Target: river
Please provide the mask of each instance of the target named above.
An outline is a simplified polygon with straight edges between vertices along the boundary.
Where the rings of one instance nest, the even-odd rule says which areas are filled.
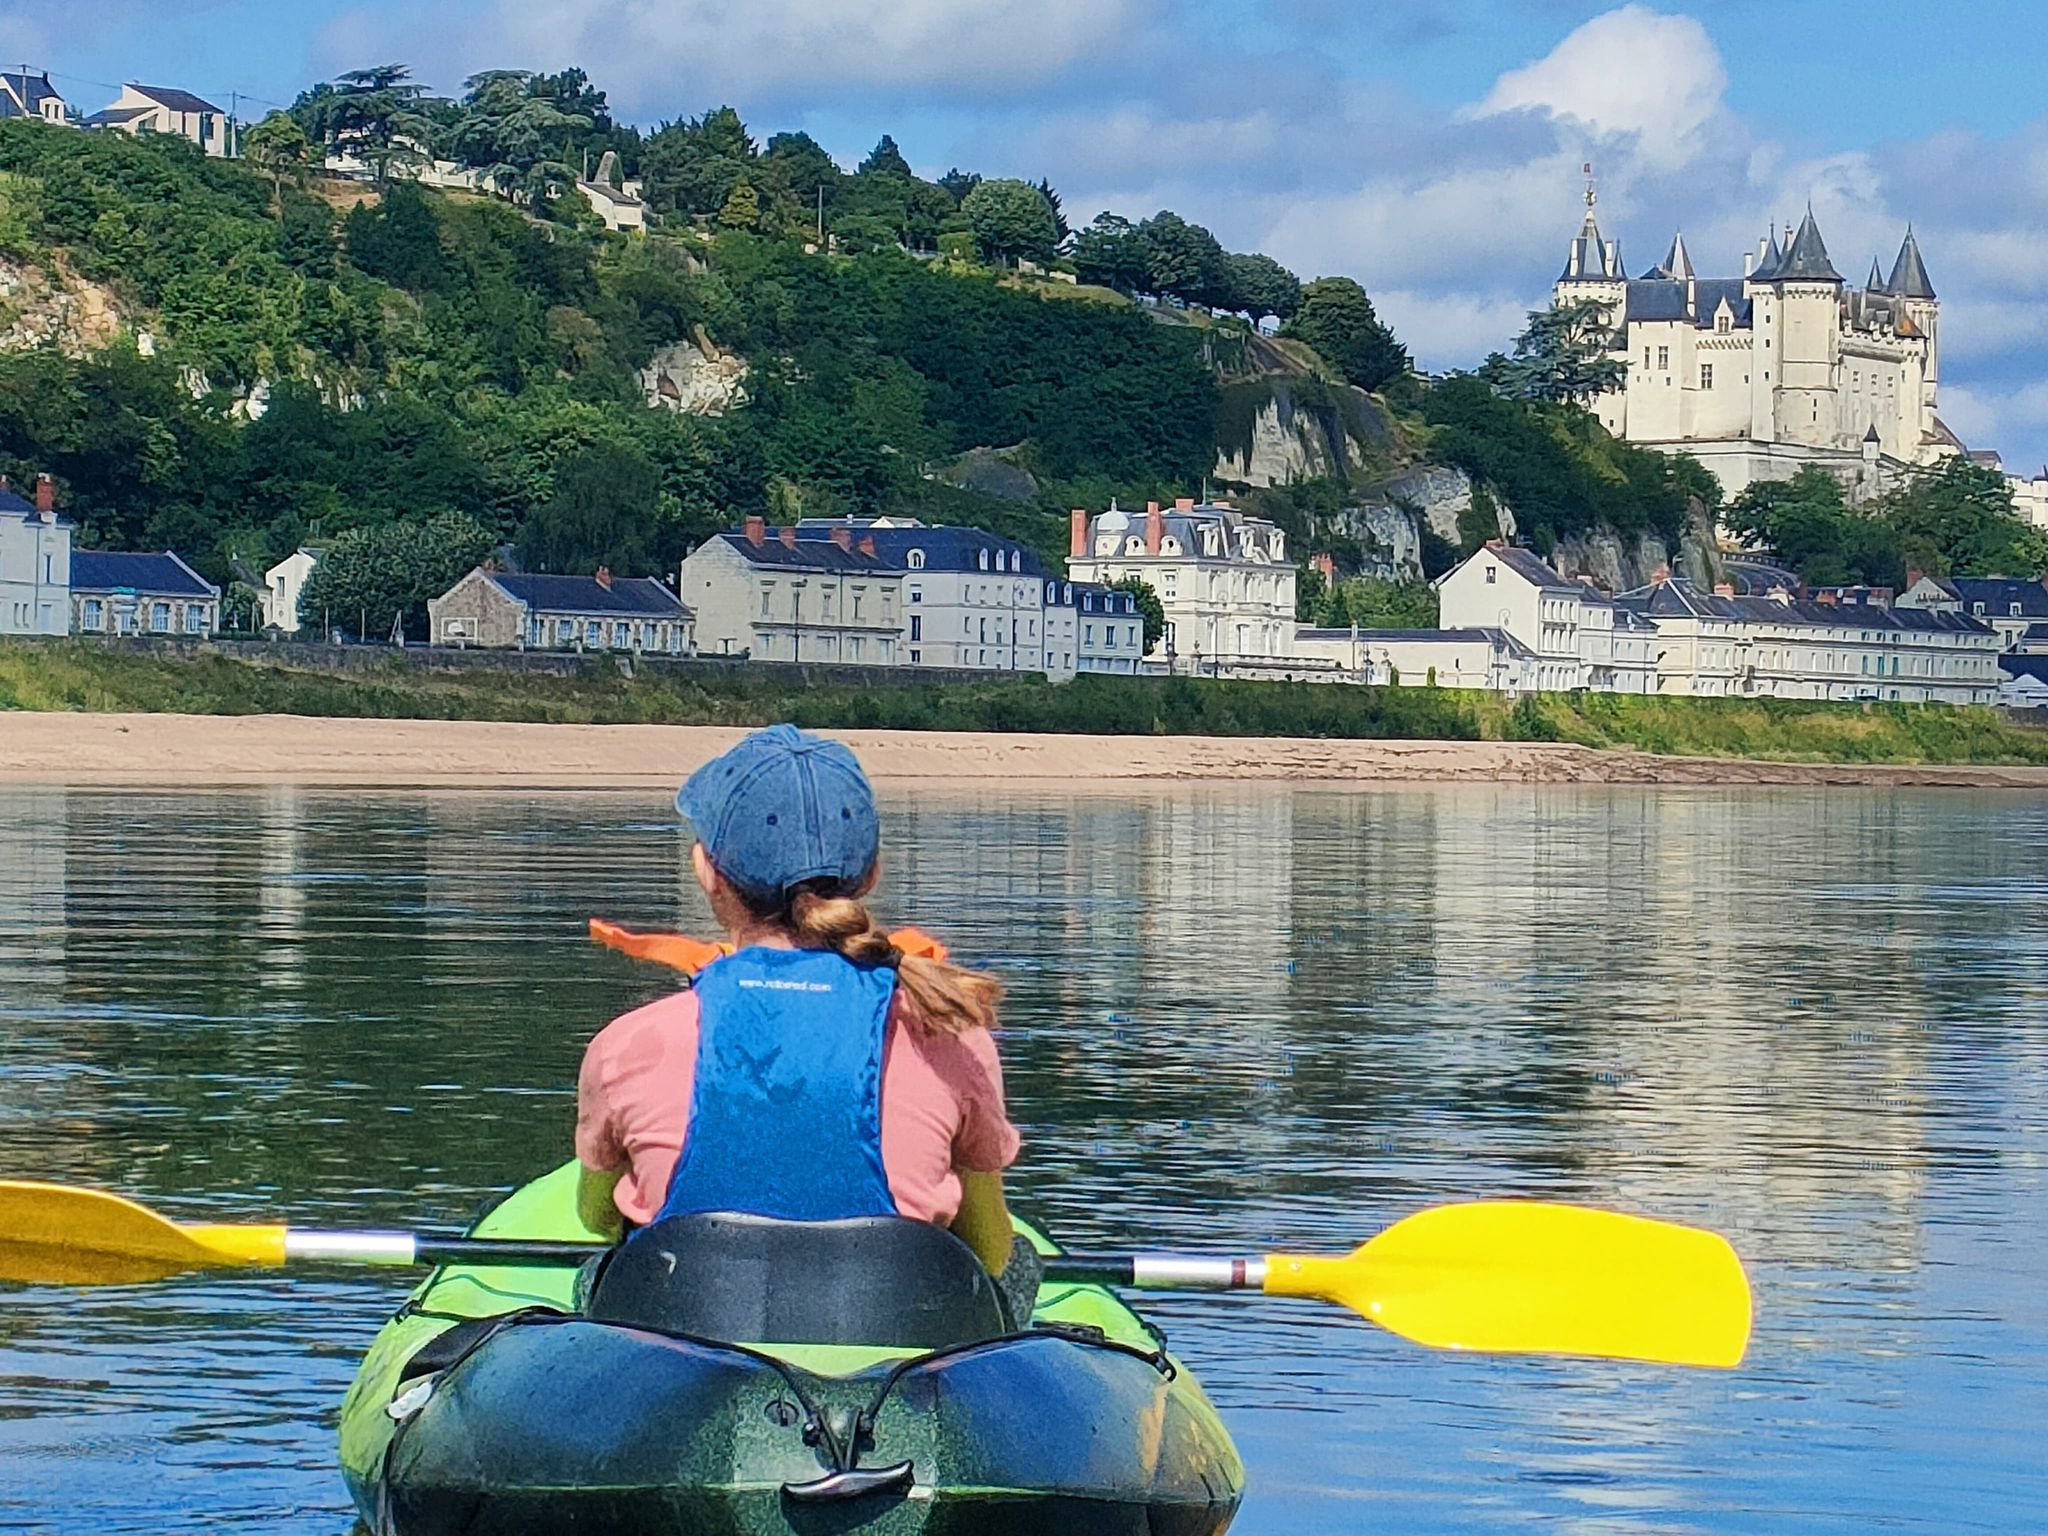
[[[925,922],[1004,977],[1011,1108],[1028,1137],[1016,1200],[1078,1247],[1345,1248],[1419,1206],[1476,1196],[1547,1196],[1633,1209],[1724,1231],[1749,1262],[1759,1312],[1750,1358],[1734,1373],[1428,1353],[1318,1304],[1179,1296],[1151,1308],[1217,1400],[1250,1468],[1243,1536],[1336,1532],[1995,1532],[2048,1529],[2048,1284],[2048,800],[1997,793],[1443,788],[1364,793],[1266,787],[1101,792],[895,791],[886,794],[886,913]],[[663,973],[590,946],[584,919],[703,928],[680,827],[659,798],[619,794],[0,791],[0,1174],[113,1187],[187,1218],[444,1226],[567,1155],[578,1054],[605,1019],[665,989]],[[334,1414],[356,1358],[405,1288],[391,1276],[313,1270],[84,1292],[0,1288],[0,1529],[147,1534],[218,1528],[341,1536],[351,1519],[334,1461]]]

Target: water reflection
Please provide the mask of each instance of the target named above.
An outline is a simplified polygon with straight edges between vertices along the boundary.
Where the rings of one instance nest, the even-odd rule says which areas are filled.
[[[1013,1099],[1028,1136],[1024,1200],[1078,1243],[1346,1246],[1419,1204],[1477,1194],[1540,1194],[1640,1208],[1720,1227],[1754,1260],[1760,1333],[1745,1370],[1711,1378],[1604,1364],[1459,1360],[1412,1350],[1312,1306],[1176,1299],[1158,1309],[1231,1417],[1253,1471],[1243,1531],[1479,1531],[1541,1522],[1576,1532],[2027,1529],[2048,1499],[2033,1429],[2048,1409],[2048,1304],[2037,1278],[2048,1195],[2047,808],[2036,800],[1961,794],[1639,792],[1475,786],[1374,794],[1190,787],[1151,794],[974,790],[889,797],[886,907],[1005,974]],[[280,789],[227,795],[0,791],[0,1169],[120,1187],[185,1212],[282,1213],[307,1223],[447,1222],[565,1153],[579,1050],[599,1022],[664,988],[661,975],[588,946],[585,918],[704,928],[680,830],[659,797],[387,794]],[[319,1275],[191,1282],[141,1291],[0,1294],[0,1525],[141,1532],[222,1523],[333,1534],[346,1522],[331,1452],[331,1417],[354,1356],[395,1297],[384,1279]]]

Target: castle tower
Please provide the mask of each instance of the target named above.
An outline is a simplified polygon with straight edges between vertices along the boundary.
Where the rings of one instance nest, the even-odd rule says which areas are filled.
[[[1589,162],[1583,168],[1587,178],[1584,194],[1585,213],[1580,232],[1568,247],[1565,265],[1556,283],[1555,298],[1561,304],[1595,300],[1612,306],[1612,319],[1621,322],[1626,277],[1617,243],[1604,240],[1596,223],[1597,188]]]
[[[1837,426],[1838,404],[1836,378],[1840,349],[1840,305],[1843,279],[1833,268],[1810,207],[1797,232],[1766,279],[1774,297],[1772,321],[1776,354],[1775,404],[1775,440],[1819,447],[1833,446]]]
[[[1924,428],[1931,428],[1936,404],[1939,348],[1938,333],[1939,304],[1910,224],[1887,284],[1888,290],[1901,300],[1901,309],[1915,331],[1924,339],[1926,348],[1921,388]]]

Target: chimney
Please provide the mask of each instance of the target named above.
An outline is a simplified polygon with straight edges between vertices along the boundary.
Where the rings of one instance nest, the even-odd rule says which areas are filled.
[[[1084,509],[1076,508],[1070,511],[1070,558],[1081,558],[1087,554],[1088,514]]]
[[[782,526],[779,530],[779,540],[785,548],[793,551],[796,547],[797,541],[797,531],[795,525],[791,524]]]
[[[1327,552],[1320,552],[1311,557],[1311,563],[1322,575],[1328,585],[1335,586],[1337,578],[1333,554]]]
[[[1661,585],[1667,583],[1671,577],[1669,565],[1659,564],[1651,574],[1651,585]]]
[[[1146,515],[1146,554],[1155,556],[1160,553],[1163,536],[1163,520],[1160,505],[1157,501],[1148,501]]]
[[[1715,597],[1732,598],[1736,595],[1732,584],[1724,581],[1715,583],[1713,590]]]
[[[54,522],[55,492],[54,482],[48,473],[41,473],[37,476],[35,488],[35,506],[45,522]]]
[[[1176,498],[1175,509],[1179,512],[1185,513],[1192,511],[1196,505],[1195,499],[1190,497]]]
[[[601,588],[610,591],[612,584],[612,574],[608,565],[600,565],[595,572],[595,580]]]
[[[850,526],[845,524],[836,524],[830,530],[830,537],[833,544],[845,551],[850,551],[853,543],[852,534]]]
[[[859,540],[858,547],[861,554],[870,558],[878,558],[876,542],[872,534],[866,534]]]
[[[1485,549],[1496,551],[1503,551],[1508,547],[1504,539],[1496,537],[1487,539],[1484,544]]]
[[[745,519],[744,526],[745,537],[751,545],[758,548],[765,542],[765,519],[760,516],[750,516]]]

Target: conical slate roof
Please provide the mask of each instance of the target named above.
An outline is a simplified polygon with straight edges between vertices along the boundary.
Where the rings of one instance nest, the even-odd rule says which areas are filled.
[[[1882,293],[1887,291],[1879,262],[1874,256],[1865,286],[1867,291],[1875,293]]]
[[[1929,300],[1936,299],[1936,294],[1927,273],[1910,225],[1893,268],[1888,285],[1890,291],[1904,297]]]
[[[1667,278],[1686,280],[1695,278],[1696,274],[1683,241],[1682,232],[1675,235],[1671,248],[1657,272]]]
[[[1617,246],[1610,262],[1608,249],[1589,207],[1579,235],[1569,247],[1566,265],[1559,281],[1583,280],[1588,281],[1619,280],[1624,276]]]
[[[1773,281],[1830,282],[1840,283],[1844,280],[1832,266],[1810,207],[1782,259],[1770,275]]]
[[[1767,228],[1767,239],[1764,251],[1758,265],[1751,275],[1755,280],[1768,280],[1773,276],[1777,267],[1783,259],[1774,230]]]

